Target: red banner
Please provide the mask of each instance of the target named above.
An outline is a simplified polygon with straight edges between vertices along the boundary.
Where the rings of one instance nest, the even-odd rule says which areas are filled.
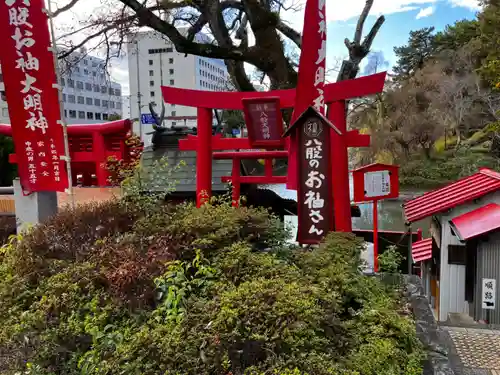
[[[18,168],[21,184],[25,192],[48,191],[64,191],[68,186],[68,180],[64,162],[59,159],[64,153],[64,141],[62,124],[60,120],[60,111],[56,75],[51,47],[47,15],[42,11],[45,7],[43,0],[0,0],[0,34],[3,40],[0,56],[14,144],[18,163]]]
[[[323,114],[325,105],[324,100],[324,89],[326,58],[326,0],[307,0],[305,9],[304,24],[302,42],[302,47],[299,64],[298,79],[296,90],[296,100],[291,122],[292,125],[300,115],[310,106],[314,106],[319,112]],[[297,134],[291,134],[289,148],[287,188],[293,190],[297,189]]]

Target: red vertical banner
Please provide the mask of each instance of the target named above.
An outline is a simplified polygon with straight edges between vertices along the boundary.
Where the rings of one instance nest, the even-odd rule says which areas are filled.
[[[297,119],[309,106],[313,106],[319,113],[324,114],[324,88],[326,61],[326,0],[307,0],[305,10],[303,35],[302,38],[302,46],[299,64],[298,77],[298,81],[296,89],[296,97],[294,111],[292,117],[291,124],[293,124]],[[298,152],[298,128],[291,136],[289,146],[288,172],[287,185],[288,189],[296,190],[298,182],[297,173],[298,169],[296,152]]]
[[[59,159],[64,153],[64,139],[60,111],[56,74],[51,46],[47,15],[43,11],[45,7],[43,0],[1,0],[0,5],[0,34],[3,40],[0,56],[14,144],[21,184],[25,192],[50,191],[64,191],[68,186],[68,179],[64,163]]]

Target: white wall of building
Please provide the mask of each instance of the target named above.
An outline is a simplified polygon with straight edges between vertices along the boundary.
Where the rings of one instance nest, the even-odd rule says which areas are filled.
[[[227,71],[224,63],[218,60],[183,54],[176,52],[171,42],[164,37],[154,32],[150,31],[135,34],[129,41],[127,47],[130,88],[130,118],[140,118],[140,114],[150,114],[148,106],[151,101],[156,104],[156,112],[161,113],[161,102],[164,101],[166,117],[196,117],[197,113],[196,108],[172,105],[168,103],[168,98],[163,98],[161,91],[161,86],[170,86],[189,89],[194,89],[210,91],[221,91],[226,89]],[[196,126],[196,120],[181,120],[165,119],[163,126],[169,127],[173,125],[186,125],[190,127]],[[142,124],[143,140],[146,146],[151,145],[151,135],[146,135],[154,130],[151,124]],[[138,121],[134,125],[135,134],[141,134]],[[137,102],[140,96],[140,104]]]
[[[122,118],[123,108],[121,85],[110,81],[105,71],[104,60],[91,56],[86,56],[85,54],[75,53],[74,59],[68,66],[62,62],[60,68],[61,78],[61,82],[63,89],[63,100],[65,119],[68,124],[86,124],[99,123],[107,121],[110,115],[116,114]],[[10,123],[7,106],[5,98],[0,98],[0,123]],[[3,78],[0,74],[0,91],[4,93],[4,87]]]

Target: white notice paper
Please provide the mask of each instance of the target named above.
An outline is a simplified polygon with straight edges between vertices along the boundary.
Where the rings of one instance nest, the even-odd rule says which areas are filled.
[[[496,281],[495,279],[491,279],[483,278],[482,281],[482,308],[485,309],[489,309],[493,310],[495,309],[496,295]]]
[[[366,197],[381,197],[386,196],[390,194],[390,178],[389,171],[379,171],[375,172],[368,172],[364,174],[364,188]]]

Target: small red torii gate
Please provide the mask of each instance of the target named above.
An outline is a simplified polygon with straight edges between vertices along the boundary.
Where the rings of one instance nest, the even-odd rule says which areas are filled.
[[[212,109],[235,110],[243,110],[243,99],[249,99],[279,97],[280,108],[284,109],[293,107],[295,103],[296,89],[278,90],[267,92],[213,92],[162,86],[162,93],[166,103],[197,108],[197,136],[189,136],[185,139],[179,141],[179,149],[184,150],[192,150],[197,152],[196,171],[197,206],[202,206],[211,195],[212,181],[212,157],[223,158],[231,157],[212,153],[216,151],[242,149],[252,149],[249,138],[223,138],[219,135],[212,136]],[[361,134],[357,130],[347,131],[345,106],[346,100],[378,93],[382,91],[385,82],[386,72],[325,85],[325,103],[328,107],[328,119],[342,132],[341,136],[333,137],[331,150],[332,172],[335,219],[335,231],[352,232],[349,186],[348,153],[348,147],[368,147],[370,143],[370,136]],[[275,182],[283,179],[273,176],[269,176],[267,172],[265,176],[250,176],[244,177],[244,182],[251,183],[264,183]],[[254,152],[259,158],[270,159],[265,152]],[[232,155],[238,159],[245,158],[251,155]],[[242,178],[238,178],[238,183],[243,182]]]

